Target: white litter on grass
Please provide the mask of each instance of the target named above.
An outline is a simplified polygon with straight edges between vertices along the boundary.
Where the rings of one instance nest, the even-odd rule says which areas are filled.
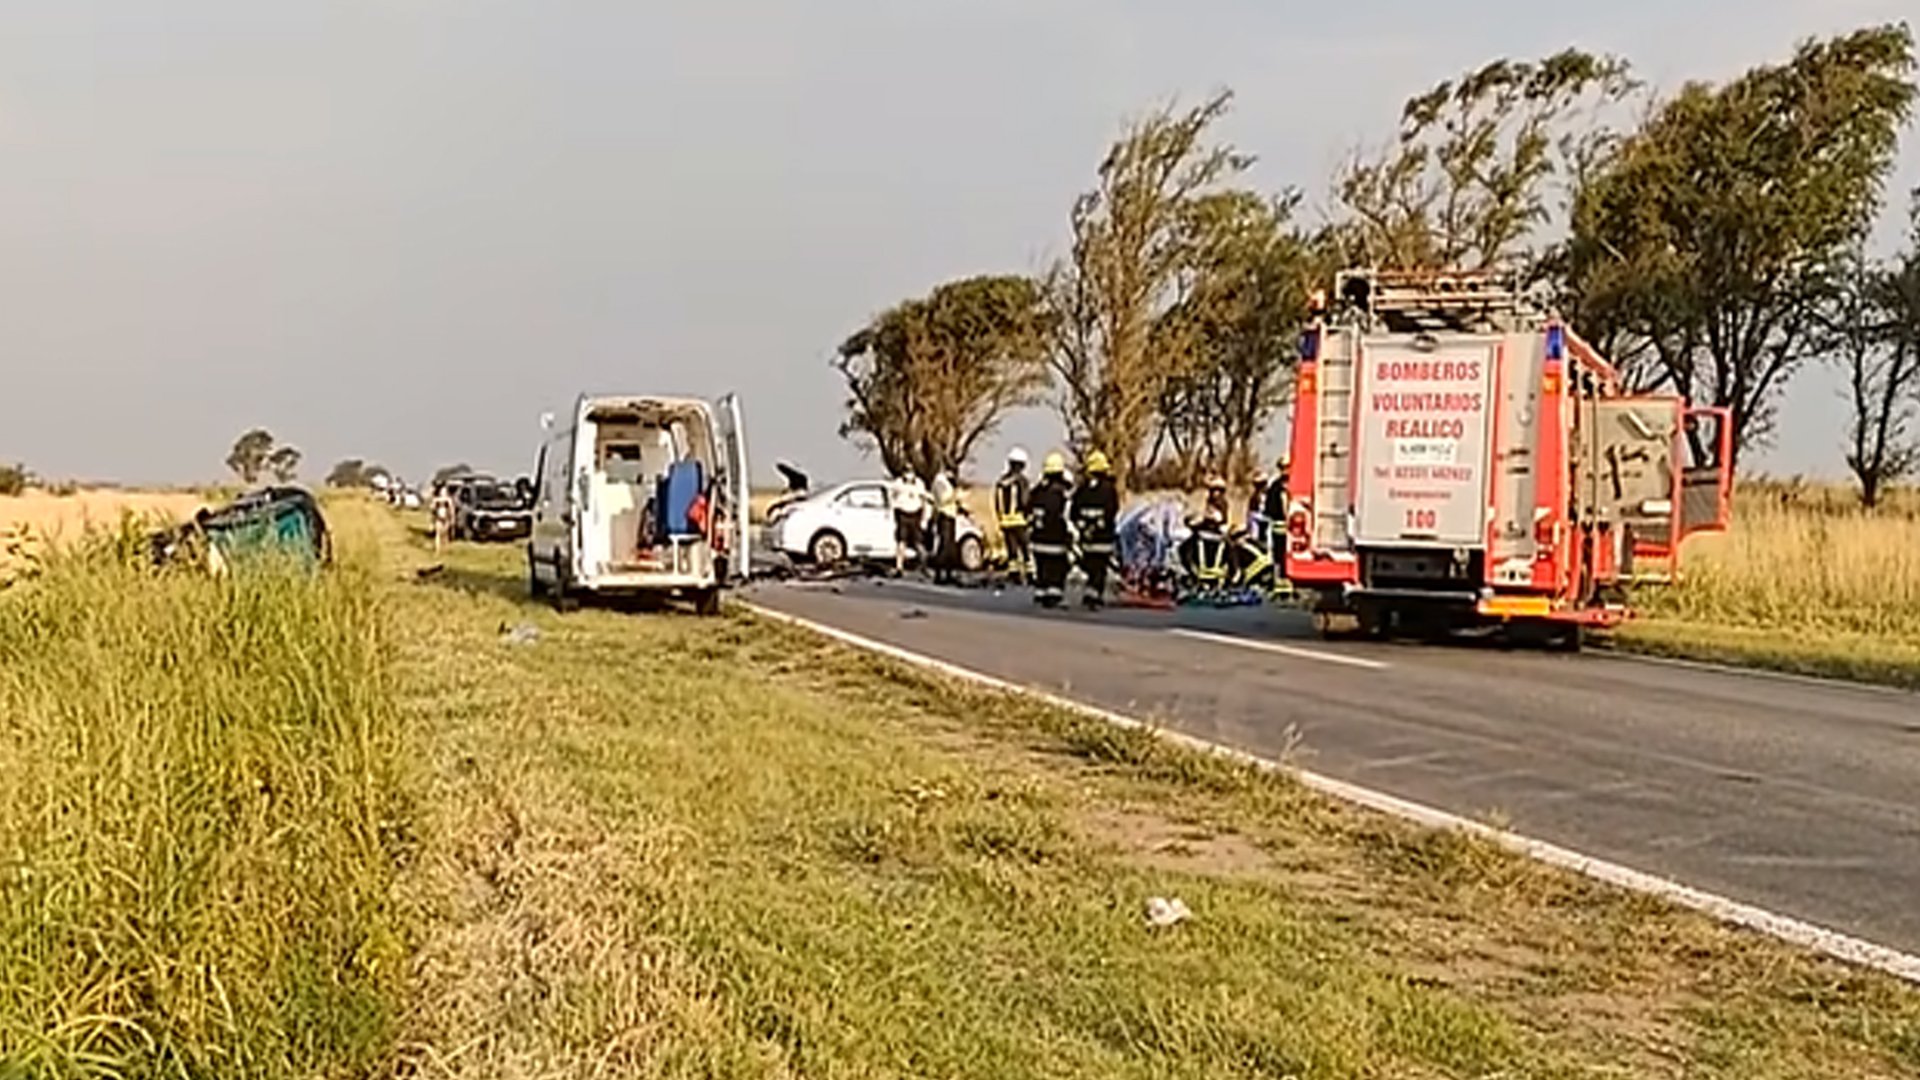
[[[539,639],[539,628],[531,623],[520,623],[509,629],[503,629],[501,637],[505,644],[520,646],[529,646],[535,644]]]
[[[1156,897],[1149,898],[1146,904],[1146,918],[1149,926],[1157,928],[1171,927],[1189,919],[1192,913],[1186,904],[1179,898]]]

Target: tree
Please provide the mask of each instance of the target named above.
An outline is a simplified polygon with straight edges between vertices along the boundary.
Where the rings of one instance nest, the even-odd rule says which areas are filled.
[[[225,462],[227,466],[245,484],[254,484],[268,468],[268,460],[276,444],[274,437],[264,428],[255,428],[244,433],[237,438]]]
[[[1903,26],[1884,26],[1802,44],[1786,64],[1756,67],[1722,85],[1691,84],[1662,104],[1587,177],[1576,199],[1565,263],[1570,314],[1589,339],[1633,341],[1650,356],[1638,379],[1731,410],[1735,456],[1770,436],[1778,394],[1792,372],[1822,346],[1820,312],[1833,302],[1848,255],[1869,227],[1914,97],[1912,34]]]
[[[1252,163],[1249,156],[1208,141],[1210,129],[1230,108],[1231,94],[1223,91],[1197,107],[1176,114],[1170,107],[1138,121],[1113,145],[1100,167],[1096,187],[1078,198],[1070,215],[1073,242],[1070,256],[1051,270],[1046,285],[1055,333],[1049,359],[1061,383],[1060,411],[1073,442],[1081,449],[1101,448],[1111,459],[1117,481],[1124,488],[1138,465],[1168,380],[1192,368],[1194,335],[1167,318],[1195,264],[1190,221],[1197,200],[1219,190]]]
[[[1037,283],[1021,276],[977,276],[940,285],[924,298],[908,300],[886,311],[843,341],[833,363],[848,385],[847,416],[839,432],[877,451],[890,474],[912,473],[927,479],[942,471],[956,472],[1011,408],[1037,403],[1046,386],[1047,314]]]
[[[367,486],[367,465],[362,459],[351,458],[338,461],[329,471],[324,481],[327,486],[339,488],[357,488]]]
[[[1595,111],[1619,102],[1636,88],[1624,60],[1570,49],[1531,63],[1501,58],[1405,102],[1398,138],[1372,156],[1357,154],[1335,176],[1335,195],[1347,215],[1334,234],[1345,263],[1389,269],[1463,268],[1528,270],[1538,257],[1528,241],[1552,215],[1549,203],[1552,181],[1576,177],[1612,140],[1608,128],[1593,122]]]
[[[346,488],[367,488],[375,485],[377,477],[390,476],[390,472],[384,466],[369,463],[357,458],[348,458],[337,462],[328,473],[325,482],[329,487]]]
[[[1914,193],[1908,249],[1891,266],[1873,266],[1857,253],[1847,261],[1821,320],[1826,341],[1845,376],[1849,413],[1846,461],[1861,486],[1861,501],[1868,509],[1877,506],[1884,488],[1920,470],[1920,441],[1916,441],[1916,412],[1920,407],[1920,192]]]
[[[457,477],[473,475],[475,470],[469,465],[464,463],[441,467],[432,475],[431,485],[436,488]]]
[[[299,465],[303,455],[300,450],[290,445],[281,444],[275,447],[267,456],[266,467],[279,483],[290,483],[296,478]]]
[[[22,464],[8,464],[0,463],[0,496],[17,496],[23,493],[33,480],[32,473]]]
[[[1275,411],[1287,400],[1310,288],[1327,270],[1308,237],[1289,224],[1299,199],[1293,193],[1274,199],[1235,189],[1196,198],[1182,224],[1193,259],[1176,301],[1159,318],[1155,338],[1171,352],[1192,357],[1192,365],[1166,379],[1157,403],[1158,428],[1148,463],[1159,466],[1166,451],[1180,483],[1191,483],[1203,468],[1244,474],[1252,464],[1253,445]]]

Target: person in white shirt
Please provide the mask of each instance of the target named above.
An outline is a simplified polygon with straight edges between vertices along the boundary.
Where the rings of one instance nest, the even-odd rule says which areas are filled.
[[[934,554],[932,561],[935,581],[944,584],[953,583],[959,562],[957,544],[958,490],[946,471],[936,473],[931,490],[931,496],[934,524],[932,543]]]
[[[909,550],[920,565],[924,566],[924,554],[923,523],[928,496],[927,489],[919,477],[908,471],[897,478],[892,485],[892,500],[895,523],[895,574],[903,573]]]

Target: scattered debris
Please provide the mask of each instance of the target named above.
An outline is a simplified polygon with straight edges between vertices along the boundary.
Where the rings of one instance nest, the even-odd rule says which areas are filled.
[[[419,568],[414,572],[417,580],[429,580],[442,574],[445,570],[445,565],[436,563],[431,565]]]
[[[1156,928],[1168,928],[1190,919],[1192,913],[1186,904],[1179,898],[1165,898],[1156,896],[1149,899],[1146,904],[1146,919],[1149,926]]]
[[[903,619],[924,619],[928,617],[928,613],[922,608],[915,607],[901,610],[899,617]]]
[[[538,627],[530,623],[523,622],[509,628],[502,624],[501,638],[503,642],[510,645],[523,646],[529,646],[538,642],[540,633]]]

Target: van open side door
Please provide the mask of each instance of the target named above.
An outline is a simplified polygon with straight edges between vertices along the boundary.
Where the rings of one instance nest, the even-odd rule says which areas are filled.
[[[750,575],[750,528],[751,482],[744,424],[739,395],[735,393],[722,396],[715,404],[725,462],[724,472],[716,486],[725,493],[726,511],[723,526],[727,531],[726,540],[728,551],[728,579],[741,582]]]

